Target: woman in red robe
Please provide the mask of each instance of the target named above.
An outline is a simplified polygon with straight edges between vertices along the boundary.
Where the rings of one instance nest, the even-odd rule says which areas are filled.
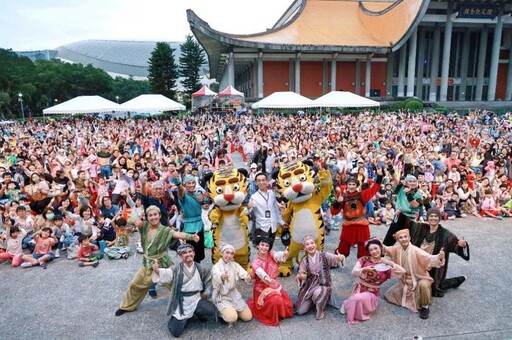
[[[279,325],[279,319],[290,318],[293,314],[292,301],[282,287],[277,279],[279,272],[279,262],[285,262],[288,256],[288,251],[280,252],[276,252],[272,251],[272,240],[269,238],[261,238],[257,244],[257,255],[251,264],[252,272],[252,276],[255,281],[253,292],[253,297],[247,303],[251,310],[254,317],[262,323],[266,325],[275,326]]]

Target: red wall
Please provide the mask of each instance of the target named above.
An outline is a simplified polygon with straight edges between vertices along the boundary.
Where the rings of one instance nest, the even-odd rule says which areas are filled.
[[[264,89],[263,90],[265,97],[275,92],[282,91],[288,91],[290,86],[285,84],[290,82],[289,77],[289,61],[264,61],[263,70]]]
[[[346,62],[342,62],[338,61],[336,67],[336,90],[341,90],[346,91],[355,92],[355,86],[351,83],[355,81],[355,76],[356,64],[354,61]]]
[[[289,75],[289,61],[264,61],[264,97],[278,91],[288,91],[290,82]],[[323,95],[323,61],[301,61],[301,95],[308,97],[319,97]],[[356,63],[353,61],[337,61],[337,83],[336,90],[342,89],[345,91],[355,92],[355,85],[351,84],[355,81],[355,75]],[[386,62],[373,62],[371,66],[371,89],[381,89],[381,95],[385,95],[386,88],[385,84],[386,80],[387,66]],[[361,62],[361,83],[365,82],[366,67],[365,62]],[[500,78],[503,84],[499,83],[503,88],[502,91],[504,96],[506,83],[506,79]],[[327,68],[328,82],[330,81],[331,67],[330,61]],[[365,90],[365,86],[361,84],[359,93],[364,96]],[[330,85],[327,83],[327,92],[330,92]]]
[[[323,95],[323,61],[301,61],[300,66],[300,89],[301,95],[308,97],[319,97]]]

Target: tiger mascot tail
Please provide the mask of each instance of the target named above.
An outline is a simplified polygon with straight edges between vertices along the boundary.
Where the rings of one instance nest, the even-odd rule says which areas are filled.
[[[248,225],[249,217],[243,213],[246,208],[243,204],[247,195],[248,187],[247,177],[248,173],[245,169],[238,169],[231,167],[219,169],[214,172],[208,182],[208,187],[209,195],[214,203],[214,207],[210,213],[209,217],[211,221],[213,230],[214,245],[212,249],[212,262],[215,264],[221,257],[220,248],[225,244],[231,244],[235,249],[235,253],[234,260],[244,268],[248,270],[250,255]]]
[[[288,260],[280,265],[280,276],[290,276],[293,270],[293,259],[298,259],[299,252],[302,250],[302,242],[305,236],[312,235],[316,240],[317,246],[319,250],[323,250],[325,233],[325,228],[321,212],[321,206],[323,202],[329,195],[333,187],[331,173],[327,170],[321,170],[316,173],[313,168],[313,163],[307,161],[303,161],[281,167],[279,171],[274,173],[272,177],[276,180],[278,190],[282,196],[286,198],[288,202],[285,210],[283,214],[283,219],[289,226],[291,238]],[[318,175],[319,183],[314,178]]]

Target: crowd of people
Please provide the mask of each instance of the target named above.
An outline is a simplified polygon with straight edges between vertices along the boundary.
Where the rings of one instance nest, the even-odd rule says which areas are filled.
[[[499,116],[487,111],[476,111],[464,116],[456,114],[362,112],[357,115],[302,114],[287,116],[273,113],[218,116],[208,115],[165,118],[106,120],[93,119],[46,120],[2,126],[0,169],[0,210],[1,214],[0,261],[10,260],[13,267],[47,267],[53,259],[63,256],[77,261],[80,267],[97,267],[103,259],[127,259],[135,250],[143,254],[143,265],[134,278],[116,315],[134,311],[147,294],[157,297],[156,283],[170,284],[173,299],[169,305],[169,331],[178,337],[194,314],[201,320],[217,314],[230,326],[238,319],[249,321],[253,316],[266,325],[278,325],[279,319],[305,313],[314,306],[317,319],[323,319],[327,304],[332,304],[330,269],[342,265],[352,246],[357,245],[357,262],[352,274],[358,278],[351,296],[338,307],[350,323],[367,320],[378,305],[380,284],[393,277],[398,281],[385,295],[387,301],[420,312],[421,318],[427,318],[431,297],[442,297],[447,289],[459,287],[465,277],[446,279],[450,251],[469,261],[469,244],[441,226],[442,221],[468,217],[497,221],[512,216],[512,113]],[[273,174],[281,167],[308,159],[318,169],[329,170],[335,188],[322,205],[322,218],[328,234],[343,227],[338,248],[332,254],[316,248],[316,235],[306,235],[303,240],[304,254],[296,279],[300,287],[297,301],[293,303],[278,281],[278,263],[287,261],[288,251],[274,252],[272,248],[277,234],[286,244],[287,226],[281,214],[287,202],[274,188]],[[234,165],[230,153],[239,152],[246,164],[249,190],[245,203],[256,256],[248,269],[234,262],[234,246],[226,243],[220,247],[221,259],[210,269],[202,266],[209,227],[208,214],[215,204],[208,195],[208,181],[213,171]],[[254,285],[253,297],[246,304],[236,287],[239,278]],[[372,239],[367,224],[388,226],[389,230],[385,240]],[[174,266],[168,249],[176,250],[182,262]]]

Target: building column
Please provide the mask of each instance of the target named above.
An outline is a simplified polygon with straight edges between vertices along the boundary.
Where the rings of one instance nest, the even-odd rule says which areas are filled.
[[[330,90],[332,91],[336,91],[337,89],[336,83],[337,75],[337,61],[338,53],[334,53],[331,62],[331,75],[330,79],[331,85]]]
[[[487,49],[488,33],[488,26],[483,26],[485,27],[481,30],[479,47],[478,62],[477,77],[477,81],[475,95],[475,101],[482,101],[483,88],[484,84],[485,66],[486,53]]]
[[[371,83],[371,55],[369,54],[367,55],[366,64],[365,83],[365,97],[370,97]]]
[[[508,68],[507,81],[505,100],[507,101],[511,101],[512,99],[512,43],[509,50]]]
[[[388,52],[387,55],[387,64],[386,85],[386,92],[383,96],[390,96],[392,95],[392,91],[394,70],[394,53],[392,52]]]
[[[259,52],[258,56],[257,65],[257,97],[259,98],[263,98],[264,96],[263,77],[263,53]]]
[[[404,97],[405,93],[405,68],[406,60],[407,44],[404,44],[400,49],[399,64],[398,83],[398,87],[397,96],[400,97]]]
[[[407,97],[414,97],[414,88],[416,65],[417,43],[417,28],[412,34],[409,40],[409,54],[408,58],[407,91]]]
[[[300,60],[301,54],[299,51],[297,54],[296,52],[295,63],[295,92],[298,94],[300,94],[300,75],[301,77],[300,70]]]
[[[453,11],[453,3],[450,3],[447,12],[447,20],[445,28],[442,61],[441,76],[441,80],[440,101],[447,101],[448,83],[449,71],[450,61],[451,45],[453,24],[451,16]]]
[[[229,58],[228,73],[228,77],[227,82],[228,80],[228,85],[235,86],[235,75],[234,64],[235,62],[234,57],[234,53],[230,51]]]
[[[491,57],[490,70],[488,90],[487,101],[494,101],[496,97],[497,74],[498,74],[499,59],[501,43],[502,32],[503,24],[503,18],[501,10],[497,18],[497,22],[494,33],[493,40],[492,52]]]
[[[425,29],[420,29],[419,34],[418,42],[417,65],[417,70],[416,77],[417,81],[416,88],[416,95],[419,99],[423,100],[423,88],[424,70],[425,66],[424,62],[425,58],[425,36],[426,34]]]
[[[355,94],[360,95],[361,76],[361,63],[359,59],[356,60],[356,64],[355,83],[356,83],[355,88]]]
[[[436,26],[434,30],[433,37],[433,45],[432,54],[430,57],[431,64],[430,73],[429,99],[429,101],[433,102],[437,100],[437,81],[439,69],[440,40],[441,36],[441,30],[440,26]]]
[[[329,80],[328,69],[328,61],[327,59],[323,59],[323,69],[322,90],[322,94],[326,94],[328,91],[328,84]]]
[[[469,59],[470,39],[470,32],[467,28],[464,33],[462,49],[461,65],[460,74],[461,84],[459,88],[458,99],[460,101],[466,101],[467,80],[468,72]]]

